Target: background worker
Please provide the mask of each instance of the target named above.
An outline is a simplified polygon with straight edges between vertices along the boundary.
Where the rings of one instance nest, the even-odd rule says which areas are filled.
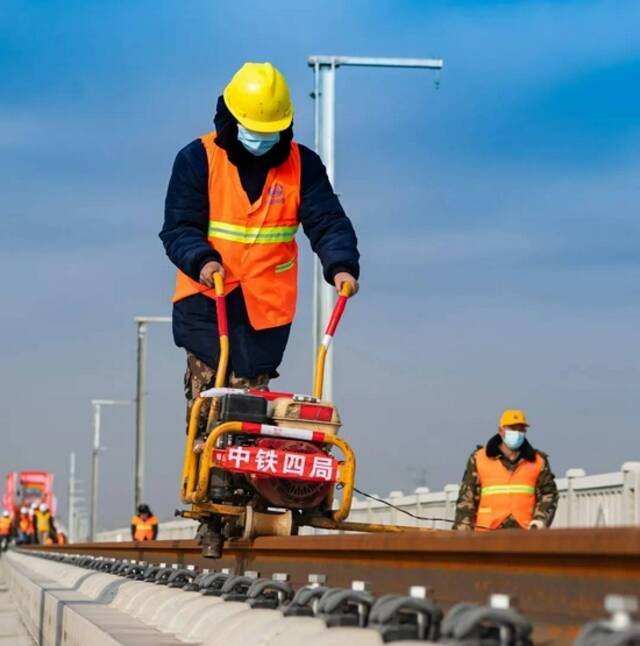
[[[32,519],[29,513],[29,509],[23,505],[20,510],[16,525],[17,529],[16,540],[16,544],[27,544],[31,542],[33,531]]]
[[[324,167],[318,155],[293,140],[293,108],[285,78],[269,63],[246,63],[233,77],[216,103],[215,130],[193,141],[177,154],[166,195],[164,224],[160,236],[167,254],[178,270],[176,290],[173,297],[173,333],[176,344],[188,351],[185,384],[188,417],[192,402],[199,393],[213,385],[219,352],[213,285],[213,273],[224,271],[231,348],[229,386],[266,389],[269,379],[277,376],[296,309],[298,256],[295,234],[300,223],[322,263],[325,280],[338,288],[347,281],[356,293],[359,270],[359,255],[354,230],[330,184]]]
[[[158,520],[156,516],[152,514],[150,507],[146,504],[140,504],[137,508],[137,514],[132,517],[131,526],[131,530],[132,540],[137,541],[143,541],[156,540],[158,531]]]
[[[30,538],[29,542],[33,544],[37,543],[36,517],[36,513],[38,509],[38,504],[40,503],[34,501],[30,504],[28,512],[29,517],[31,522],[30,533]]]
[[[37,543],[42,545],[49,544],[54,541],[56,533],[54,519],[46,503],[41,503],[37,509],[34,516],[34,521]]]
[[[554,476],[550,468],[547,455],[533,448],[525,437],[529,426],[523,410],[504,410],[500,419],[498,433],[491,438],[484,447],[479,446],[470,456],[463,478],[457,503],[454,529],[484,531],[491,529],[514,528],[533,529],[549,527],[553,521],[558,501],[558,493]]]
[[[4,509],[0,518],[0,550],[5,552],[8,547],[12,532],[12,521],[10,512]]]

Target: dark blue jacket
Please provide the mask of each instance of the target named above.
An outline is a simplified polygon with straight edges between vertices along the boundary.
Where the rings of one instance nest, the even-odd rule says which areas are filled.
[[[201,268],[211,260],[221,261],[220,255],[210,244],[207,237],[209,219],[208,160],[202,143],[198,138],[179,152],[174,163],[166,198],[164,226],[159,234],[167,254],[173,264],[197,281]],[[357,278],[359,274],[359,257],[355,232],[329,182],[325,168],[317,154],[299,144],[301,160],[301,202],[298,216],[313,250],[320,258],[325,278],[330,284],[338,271],[347,271]],[[227,298],[231,348],[230,367],[239,377],[253,377],[266,372],[276,377],[290,331],[290,324],[256,332],[250,325],[241,289],[236,289]],[[283,132],[279,143],[265,155],[256,157],[247,152],[237,140],[237,123],[220,97],[215,122],[217,134],[216,144],[226,151],[229,159],[238,169],[242,185],[250,201],[254,202],[262,192],[269,168],[283,164],[288,156],[293,135],[291,128]],[[176,344],[191,352],[213,368],[217,365],[219,349],[215,308],[212,300],[200,294],[176,302],[173,309],[173,331]]]

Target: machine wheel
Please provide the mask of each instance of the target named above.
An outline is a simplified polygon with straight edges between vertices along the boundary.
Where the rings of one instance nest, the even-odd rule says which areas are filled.
[[[287,536],[291,535],[294,527],[293,518],[293,514],[291,510],[277,513],[256,511],[252,506],[246,506],[245,519],[243,538],[253,538],[259,536]]]
[[[202,547],[202,556],[205,558],[217,559],[222,556],[224,540],[222,532],[222,523],[219,516],[212,516],[201,524],[197,531],[196,538]]]

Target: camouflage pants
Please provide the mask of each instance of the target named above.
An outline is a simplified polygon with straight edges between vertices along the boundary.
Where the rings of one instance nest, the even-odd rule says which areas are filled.
[[[187,367],[184,378],[184,390],[187,401],[186,419],[187,431],[192,408],[200,392],[213,387],[215,382],[216,370],[205,363],[191,353],[187,351]],[[228,386],[234,388],[242,388],[262,390],[268,390],[269,374],[261,374],[253,378],[247,378],[237,377],[232,371],[228,379]],[[198,427],[198,437],[206,432],[206,423],[208,411],[208,407],[206,404],[202,407]]]

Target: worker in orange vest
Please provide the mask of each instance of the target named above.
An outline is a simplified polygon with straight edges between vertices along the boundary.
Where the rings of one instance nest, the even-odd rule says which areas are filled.
[[[546,454],[533,448],[526,438],[529,425],[523,410],[509,409],[503,412],[500,419],[498,433],[491,438],[484,447],[480,446],[471,454],[463,478],[457,503],[454,529],[484,531],[507,528],[538,529],[551,526],[556,511],[558,500],[558,490]]]
[[[295,314],[297,299],[298,250],[295,237],[300,224],[319,258],[325,280],[338,290],[346,282],[354,294],[358,291],[359,257],[355,232],[334,191],[318,154],[293,139],[293,107],[285,77],[270,63],[245,63],[235,74],[218,99],[214,131],[201,136],[179,152],[174,163],[165,201],[165,218],[160,237],[169,258],[178,270],[173,302],[173,333],[176,344],[187,351],[187,368],[184,380],[188,420],[193,403],[201,392],[213,386],[220,348],[217,333],[217,316],[214,301],[214,273],[223,274],[227,308],[230,355],[226,383],[235,388],[267,389],[270,378],[277,377]],[[214,520],[201,536],[207,555],[215,558],[220,553],[222,538]],[[204,406],[193,450],[202,451],[206,412]]]
[[[131,524],[131,533],[133,541],[145,541],[156,540],[158,531],[158,519],[152,513],[147,504],[140,504],[137,508],[137,514],[132,517]]]
[[[218,100],[214,130],[197,139],[177,153],[165,202],[165,220],[160,236],[167,254],[178,270],[173,302],[173,333],[177,345],[187,350],[185,389],[189,411],[197,394],[213,385],[219,352],[213,278],[216,271],[224,275],[230,338],[229,386],[245,388],[266,388],[270,379],[276,376],[287,342],[297,303],[298,250],[295,235],[301,224],[322,264],[325,279],[337,288],[348,282],[354,294],[358,289],[359,257],[355,232],[330,184],[325,168],[317,154],[293,140],[293,107],[284,77],[271,63],[246,63],[233,77]]]
[[[5,551],[8,547],[9,541],[11,537],[12,531],[12,521],[10,512],[4,509],[0,518],[0,550]]]
[[[41,503],[35,512],[33,519],[35,530],[36,539],[37,543],[43,545],[52,543],[56,535],[56,529],[54,519],[47,503]]]
[[[39,505],[39,501],[35,501],[30,504],[28,512],[31,522],[31,526],[30,543],[35,544],[37,543],[36,518],[36,514]]]
[[[20,508],[20,512],[17,521],[17,529],[16,544],[27,544],[31,542],[31,537],[33,533],[33,526],[32,519],[29,514],[29,509],[24,506]]]

